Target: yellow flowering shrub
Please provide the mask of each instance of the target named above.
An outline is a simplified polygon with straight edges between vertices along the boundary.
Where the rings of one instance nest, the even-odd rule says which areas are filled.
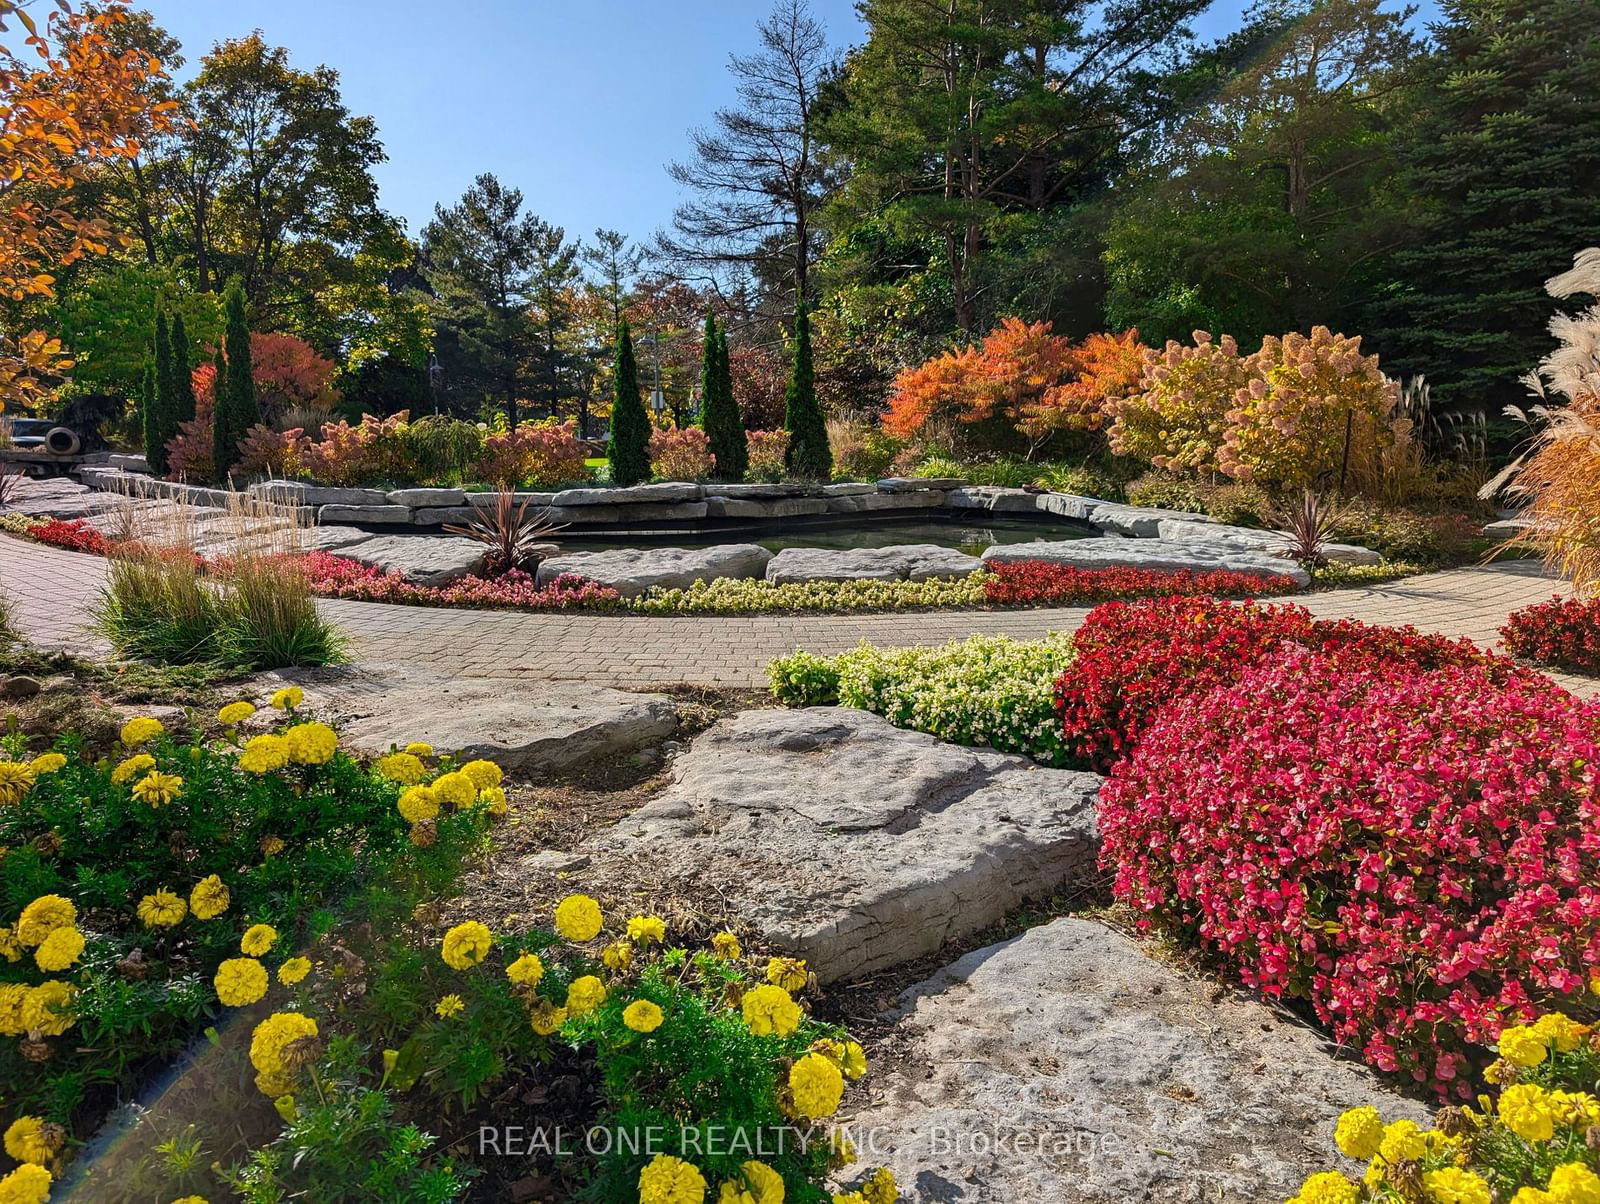
[[[1430,1129],[1404,1119],[1385,1124],[1376,1109],[1365,1107],[1347,1110],[1336,1122],[1333,1137],[1340,1154],[1363,1166],[1359,1172],[1323,1171],[1309,1177],[1288,1204],[1536,1204],[1600,1204],[1600,1100],[1594,1093],[1600,1081],[1600,1033],[1562,1013],[1552,1012],[1529,1024],[1504,1029],[1495,1047],[1500,1057],[1484,1072],[1498,1096],[1480,1095],[1475,1106],[1442,1108]]]
[[[1232,336],[1224,335],[1216,341],[1205,331],[1193,332],[1193,347],[1169,340],[1163,350],[1147,349],[1144,370],[1137,393],[1106,403],[1113,420],[1106,434],[1113,453],[1137,458],[1174,473],[1204,473],[1218,469],[1217,454],[1227,432],[1227,416],[1238,390],[1246,385],[1249,372]]]

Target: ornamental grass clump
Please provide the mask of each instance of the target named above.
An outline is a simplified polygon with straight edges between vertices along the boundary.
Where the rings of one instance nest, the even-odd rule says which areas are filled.
[[[1352,1108],[1339,1117],[1331,1138],[1339,1153],[1364,1170],[1358,1174],[1337,1170],[1314,1173],[1287,1204],[1403,1204],[1417,1199],[1465,1204],[1589,1204],[1600,1199],[1600,1041],[1594,1027],[1555,1010],[1504,1030],[1478,1060],[1498,1055],[1486,1073],[1493,1089],[1467,1106],[1442,1108],[1429,1129],[1405,1119],[1389,1122],[1373,1107]],[[1600,995],[1600,980],[1590,985]]]
[[[1448,1097],[1469,1099],[1483,1059],[1472,1049],[1544,1008],[1588,1009],[1583,992],[1600,967],[1600,706],[1579,701],[1544,677],[1487,663],[1428,667],[1371,646],[1352,661],[1336,643],[1325,654],[1289,641],[1220,688],[1190,694],[1156,712],[1100,793],[1103,862],[1114,871],[1116,898],[1207,946],[1255,990],[1307,1002],[1336,1038],[1360,1050],[1368,1062]]]

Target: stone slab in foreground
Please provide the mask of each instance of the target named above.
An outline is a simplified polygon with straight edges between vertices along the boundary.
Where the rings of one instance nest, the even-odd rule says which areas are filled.
[[[1127,567],[1162,570],[1191,570],[1197,572],[1229,570],[1289,577],[1302,586],[1309,584],[1309,574],[1296,563],[1266,551],[1219,542],[1141,538],[1122,538],[1112,536],[1063,541],[1041,541],[990,546],[982,555],[985,564],[1025,561],[1042,561],[1085,568]]]
[[[453,753],[463,759],[483,757],[511,770],[560,772],[583,768],[606,758],[626,756],[673,735],[677,726],[676,704],[666,695],[629,692],[579,683],[531,681],[508,682],[485,678],[429,677],[407,666],[360,664],[328,669],[287,669],[258,678],[266,695],[285,684],[298,684],[305,690],[306,708],[338,727],[344,747],[365,755],[378,755],[416,740],[432,745],[438,754]]]
[[[1022,903],[1095,876],[1097,842],[1093,805],[1101,780],[1093,774],[1043,768],[1020,756],[948,744],[921,733],[899,729],[871,713],[845,708],[748,711],[718,722],[677,759],[670,788],[583,849],[591,861],[638,859],[653,881],[712,884],[729,909],[770,941],[806,959],[823,981],[860,978],[937,951],[945,941],[965,937],[993,923]]]
[[[1311,1171],[1341,1167],[1331,1139],[1334,1120],[1344,1108],[1372,1104],[1389,1120],[1409,1117],[1423,1123],[1428,1110],[1387,1090],[1362,1065],[1339,1058],[1323,1038],[1255,1001],[1152,959],[1136,941],[1094,921],[1063,917],[1006,942],[972,952],[901,995],[894,1068],[883,1078],[869,1077],[874,1103],[849,1119],[866,1165],[885,1162],[894,1169],[906,1204],[1047,1204],[1226,1201],[1230,1204],[1281,1204]]]
[[[384,573],[399,571],[409,583],[427,586],[441,586],[469,575],[481,573],[484,566],[486,545],[470,538],[447,536],[402,535],[367,536],[355,543],[337,545],[337,555],[377,568]]]
[[[785,548],[766,565],[766,579],[776,584],[860,580],[901,580],[920,581],[963,577],[982,568],[980,560],[957,549],[928,544],[838,550],[819,548]]]
[[[725,544],[694,548],[667,547],[651,548],[628,548],[560,554],[540,562],[535,582],[542,588],[563,573],[574,573],[602,585],[617,589],[624,597],[636,597],[653,587],[686,589],[697,580],[711,581],[723,578],[760,579],[773,553],[756,544]]]

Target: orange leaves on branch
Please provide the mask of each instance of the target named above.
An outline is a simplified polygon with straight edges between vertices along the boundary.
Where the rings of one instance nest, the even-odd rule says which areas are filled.
[[[1138,388],[1144,364],[1145,346],[1139,341],[1137,329],[1131,328],[1121,334],[1092,333],[1073,349],[1066,380],[1047,388],[1036,400],[1021,403],[1018,428],[1031,438],[1039,439],[1056,430],[1100,431],[1112,420],[1107,402],[1127,396]]]
[[[51,14],[44,32],[14,0],[0,0],[0,22],[15,18],[26,32],[21,54],[0,43],[0,281],[0,294],[16,300],[52,297],[56,272],[86,255],[99,255],[123,240],[102,221],[73,213],[74,189],[103,159],[136,157],[143,139],[169,128],[174,104],[155,100],[147,85],[160,75],[160,64],[138,51],[116,52],[111,34],[126,14],[118,7],[82,14],[61,3]],[[21,338],[0,338],[0,411],[9,403],[35,403],[43,389],[41,378],[56,375],[70,366],[50,339],[36,332]]]

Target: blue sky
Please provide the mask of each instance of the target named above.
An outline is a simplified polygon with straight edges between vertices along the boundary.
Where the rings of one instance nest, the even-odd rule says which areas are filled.
[[[531,210],[581,237],[604,225],[643,239],[669,220],[678,195],[663,166],[687,153],[687,131],[732,99],[726,55],[754,48],[754,26],[768,9],[768,0],[461,0],[449,5],[400,0],[142,0],[160,22],[183,42],[189,71],[215,41],[259,27],[270,41],[288,47],[296,66],[330,65],[340,71],[345,102],[354,113],[373,115],[390,159],[376,171],[384,205],[418,234],[438,201],[455,200],[477,173],[487,170],[524,192]],[[860,41],[861,29],[851,0],[810,0],[836,47]],[[1243,0],[1217,0],[1196,27],[1201,37],[1212,38],[1236,27]]]

